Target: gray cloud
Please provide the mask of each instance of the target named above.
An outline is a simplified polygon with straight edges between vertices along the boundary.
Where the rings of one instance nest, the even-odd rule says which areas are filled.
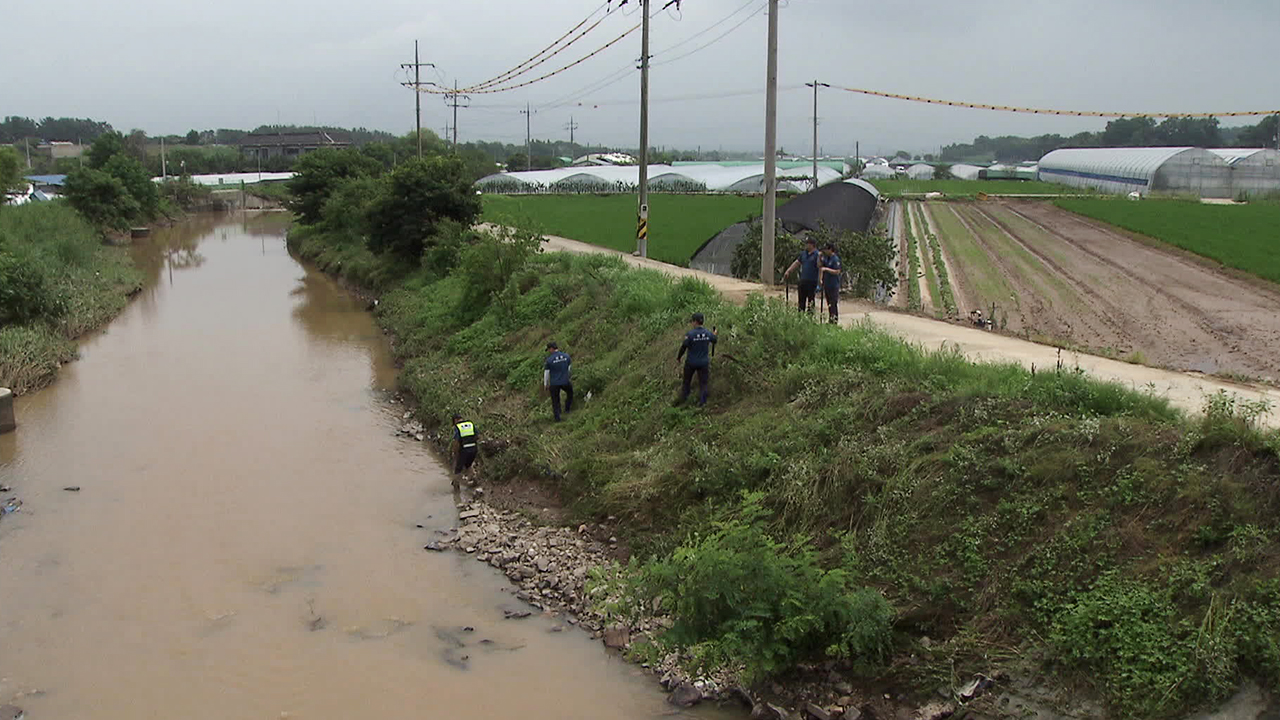
[[[600,0],[421,2],[390,0],[320,4],[298,0],[225,0],[213,4],[147,0],[67,0],[54,4],[22,4],[5,9],[6,42],[0,45],[0,63],[7,71],[0,114],[89,116],[157,133],[280,122],[363,126],[403,132],[412,126],[413,99],[397,64],[411,60],[413,39],[421,40],[423,60],[438,64],[429,80],[467,85],[491,78],[536,52],[595,8]],[[1280,5],[1271,0],[1232,0],[1212,6],[1189,0],[1001,0],[882,2],[847,0],[790,0],[781,13],[780,144],[800,152],[809,145],[811,96],[798,85],[815,78],[834,84],[977,102],[1123,111],[1218,111],[1275,107],[1272,40],[1280,34]],[[661,14],[653,22],[653,143],[669,146],[756,150],[763,142],[765,0],[684,0],[681,11]],[[627,69],[639,54],[638,33],[575,69],[525,90],[473,97],[473,107],[460,112],[463,139],[523,140],[525,102],[537,109],[532,121],[535,137],[563,137],[571,114],[580,125],[578,140],[630,146],[636,143],[638,76]],[[849,153],[857,140],[865,151],[925,150],[980,134],[1072,133],[1103,126],[1098,120],[1011,115],[917,105],[826,90],[821,99],[823,147],[830,153]],[[607,42],[638,21],[634,0],[585,39],[530,75],[560,66]],[[442,132],[447,114],[441,98],[424,97],[424,123]],[[677,61],[661,64],[701,46],[744,19],[745,24],[713,45]],[[613,73],[616,81],[577,97],[577,92]],[[705,29],[737,11],[733,18],[708,33]],[[18,27],[30,42],[13,42]]]

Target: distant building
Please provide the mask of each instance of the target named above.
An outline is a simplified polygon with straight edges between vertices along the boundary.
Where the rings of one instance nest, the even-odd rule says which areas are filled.
[[[279,133],[256,133],[245,135],[238,143],[243,155],[250,157],[257,157],[264,160],[281,157],[295,157],[320,148],[343,148],[351,145],[351,139],[345,133],[319,131],[313,132]]]
[[[38,151],[55,160],[66,158],[77,158],[81,156],[84,150],[84,146],[73,142],[65,141],[53,141],[37,146]]]
[[[1142,147],[1138,148],[1091,148],[1054,150],[1040,159],[1038,170],[1039,179],[1075,187],[1092,188],[1106,193],[1147,195],[1154,194],[1187,194],[1207,198],[1232,198],[1232,167],[1218,155],[1204,149],[1188,147]]]

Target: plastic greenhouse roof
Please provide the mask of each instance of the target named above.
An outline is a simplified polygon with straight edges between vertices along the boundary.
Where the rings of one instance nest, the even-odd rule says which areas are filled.
[[[1039,168],[1041,172],[1061,172],[1086,174],[1103,178],[1118,178],[1151,181],[1160,167],[1175,156],[1194,148],[1185,146],[1181,147],[1112,148],[1063,149],[1052,151],[1040,159]]]
[[[1221,158],[1229,165],[1234,165],[1240,161],[1249,159],[1259,154],[1270,154],[1274,153],[1280,155],[1280,152],[1267,148],[1222,148],[1218,149],[1209,149],[1209,151]]]
[[[649,182],[666,181],[687,181],[705,184],[709,191],[750,190],[749,186],[763,177],[764,167],[762,163],[754,165],[731,166],[711,165],[682,165],[677,168],[666,165],[649,165]],[[548,170],[500,173],[483,178],[477,183],[481,187],[491,184],[514,181],[533,186],[549,187],[562,181],[587,182],[594,180],[607,183],[639,184],[639,166],[578,166]],[[823,185],[840,180],[840,173],[833,168],[819,165],[819,184]],[[780,180],[780,188],[797,189],[795,183]],[[779,175],[797,175],[793,172],[783,172]],[[805,172],[804,177],[809,178],[811,173]]]

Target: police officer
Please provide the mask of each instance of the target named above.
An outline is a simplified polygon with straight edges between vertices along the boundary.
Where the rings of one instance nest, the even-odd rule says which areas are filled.
[[[821,265],[819,272],[828,310],[830,324],[838,324],[838,311],[839,293],[841,285],[842,265],[834,244],[829,242],[824,245],[822,252]]]
[[[452,417],[454,428],[455,464],[454,471],[455,476],[452,482],[455,487],[459,485],[458,476],[473,465],[477,455],[477,446],[478,440],[476,431],[473,423],[463,421],[463,417],[455,412]]]
[[[560,396],[563,391],[566,395],[566,400],[564,408],[565,413],[571,412],[572,408],[574,395],[571,380],[571,359],[568,354],[559,350],[556,342],[549,342],[545,348],[549,354],[544,363],[544,384],[551,398],[554,419],[557,423],[561,421],[561,411]]]
[[[698,375],[700,394],[699,407],[704,406],[707,400],[709,388],[709,366],[712,349],[717,342],[717,336],[703,327],[704,317],[702,313],[694,313],[691,317],[692,328],[687,332],[677,356],[677,362],[685,356],[682,390],[680,398],[681,404],[687,399],[691,389],[691,382],[694,375]]]
[[[798,292],[799,310],[803,312],[807,309],[810,313],[814,313],[815,303],[815,296],[819,277],[820,255],[816,248],[816,241],[810,236],[805,242],[805,248],[783,274],[784,281],[794,271],[799,267],[800,273]]]

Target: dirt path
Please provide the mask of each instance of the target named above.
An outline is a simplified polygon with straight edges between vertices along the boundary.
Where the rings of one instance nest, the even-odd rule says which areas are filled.
[[[925,349],[955,348],[973,361],[1018,363],[1025,367],[1054,368],[1059,357],[1057,348],[957,324],[891,311],[860,303],[850,303],[842,315],[841,324],[847,326],[865,319]],[[1265,400],[1280,408],[1280,390],[1230,383],[1192,374],[1163,370],[1080,353],[1062,353],[1063,362],[1071,367],[1079,367],[1095,378],[1117,382],[1136,389],[1148,389],[1169,399],[1172,404],[1193,413],[1201,411],[1206,397],[1223,389],[1249,400]],[[753,292],[779,298],[782,293],[755,283],[674,266],[563,238],[549,237],[548,250],[588,254],[612,254],[635,266],[655,269],[676,277],[696,277],[715,287],[729,299],[740,302]],[[1280,427],[1280,416],[1273,412],[1263,420],[1269,426]]]
[[[909,282],[915,282],[919,290],[921,301],[921,311],[927,313],[936,313],[937,308],[941,305],[939,298],[935,298],[927,281],[924,262],[931,262],[924,247],[926,241],[916,212],[912,211],[910,207],[906,205],[905,210],[912,235],[916,241],[916,249],[915,254],[919,269],[914,278],[909,278]]]
[[[907,261],[909,247],[906,237],[908,217],[906,201],[898,201],[893,204],[894,221],[893,226],[893,238],[898,251],[895,256],[895,271],[899,281],[890,305],[894,307],[904,308],[908,307],[908,299],[909,265]]]

